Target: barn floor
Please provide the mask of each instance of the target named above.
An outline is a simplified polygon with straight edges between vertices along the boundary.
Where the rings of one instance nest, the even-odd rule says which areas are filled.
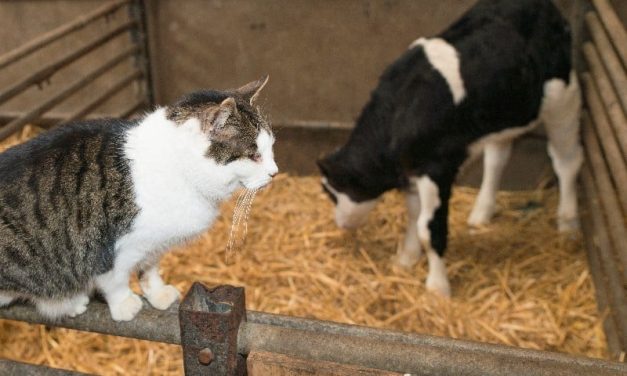
[[[425,292],[426,261],[422,260],[412,271],[393,268],[390,260],[403,233],[406,219],[402,195],[395,193],[386,194],[363,228],[353,232],[342,231],[333,224],[331,204],[321,191],[318,177],[294,177],[279,175],[271,187],[260,192],[253,203],[245,243],[226,253],[235,199],[225,204],[223,215],[211,230],[196,241],[167,255],[161,263],[164,278],[185,292],[195,280],[209,285],[230,284],[246,286],[248,309],[357,324],[604,358],[606,354],[605,340],[581,241],[562,237],[555,230],[554,212],[558,196],[554,189],[499,194],[500,210],[492,225],[479,229],[470,229],[465,222],[477,191],[466,188],[456,188],[452,199],[450,244],[447,259],[454,297],[449,301]],[[181,352],[177,346],[166,345],[0,320],[0,357],[100,374],[182,374]]]

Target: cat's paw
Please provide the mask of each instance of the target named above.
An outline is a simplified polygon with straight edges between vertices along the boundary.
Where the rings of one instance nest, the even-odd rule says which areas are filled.
[[[117,305],[110,306],[110,310],[113,321],[129,321],[133,319],[141,309],[143,305],[141,298],[135,294],[131,294],[123,300]]]
[[[0,294],[0,307],[8,306],[14,299],[13,297],[6,295]]]
[[[83,313],[87,310],[87,306],[90,300],[88,296],[84,295],[82,295],[77,297],[72,300],[73,305],[68,314],[69,317],[75,317]]]
[[[170,285],[164,285],[161,289],[152,292],[148,295],[146,297],[150,304],[155,308],[160,310],[164,310],[171,306],[172,304],[180,298],[180,293],[174,286]]]

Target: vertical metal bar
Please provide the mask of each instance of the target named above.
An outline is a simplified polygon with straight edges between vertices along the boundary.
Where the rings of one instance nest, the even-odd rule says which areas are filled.
[[[246,321],[245,299],[244,288],[222,285],[211,290],[199,283],[195,283],[180,304],[179,312],[181,343],[183,350],[185,372],[186,376],[207,375],[244,375],[246,367],[244,357],[238,353],[238,334],[241,322]]]
[[[144,79],[140,94],[150,106],[154,106],[155,102],[154,95],[153,80],[151,67],[149,46],[148,42],[146,8],[143,0],[133,0],[129,7],[129,14],[131,18],[136,21],[136,27],[131,30],[131,39],[133,43],[139,47],[139,54],[137,54],[135,62],[137,67],[142,70]]]

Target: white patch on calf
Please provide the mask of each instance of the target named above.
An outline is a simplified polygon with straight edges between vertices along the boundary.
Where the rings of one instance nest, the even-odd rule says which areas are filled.
[[[427,290],[438,293],[445,297],[451,297],[451,290],[449,281],[447,275],[447,271],[445,263],[442,257],[440,257],[433,249],[428,249],[427,254],[429,269],[428,275],[426,281],[426,286]]]
[[[471,213],[468,220],[469,224],[474,226],[487,224],[493,216],[495,208],[496,193],[499,187],[502,174],[511,153],[511,145],[513,140],[517,137],[532,130],[540,123],[537,119],[525,126],[509,128],[489,134],[471,144],[468,148],[469,157],[462,168],[482,152],[484,152],[483,176],[480,190]]]
[[[403,243],[398,247],[396,255],[393,258],[393,262],[397,265],[404,268],[410,268],[417,263],[421,256],[421,247],[418,235],[418,219],[420,212],[420,198],[418,193],[414,187],[414,180],[412,177],[409,190],[406,194],[406,203],[408,215],[407,229]]]
[[[467,150],[470,158],[474,158],[480,154],[488,144],[512,142],[516,138],[534,129],[540,123],[537,119],[524,126],[508,128],[501,131],[492,133],[489,134],[472,143]]]
[[[496,205],[495,199],[499,186],[503,171],[511,154],[512,146],[511,141],[503,141],[501,142],[490,142],[485,145],[484,150],[483,177],[480,190],[471,213],[468,220],[469,224],[474,226],[481,225],[488,223],[492,217],[494,213]]]
[[[559,180],[560,200],[558,207],[558,227],[560,231],[568,231],[575,230],[578,226],[576,188],[576,178],[583,161],[583,154],[579,139],[579,121],[581,102],[580,90],[575,72],[571,72],[569,86],[562,79],[552,79],[545,82],[544,87],[544,94],[538,120],[534,120],[527,126],[510,128],[490,134],[471,144],[468,150],[471,159],[484,150],[484,173],[480,191],[468,221],[472,225],[486,224],[490,219],[494,210],[495,197],[503,170],[509,156],[512,140],[536,127],[540,120],[544,123],[549,139],[548,152],[552,160],[553,166]]]
[[[427,176],[422,176],[416,180],[415,184],[417,186],[420,199],[420,214],[418,218],[418,236],[423,243],[428,243],[428,247],[431,248],[431,235],[428,226],[429,222],[433,219],[434,214],[436,210],[441,204],[439,196],[439,190],[436,184]]]
[[[425,39],[427,38],[419,38],[410,45],[410,48],[420,45],[423,47],[426,56],[431,65],[441,74],[447,83],[452,94],[454,103],[457,105],[465,98],[466,92],[460,69],[460,60],[456,49],[443,39],[439,38]]]
[[[335,197],[337,201],[335,209],[335,221],[338,226],[344,228],[355,228],[360,226],[366,221],[368,213],[376,206],[377,199],[375,199],[362,202],[355,202],[346,194],[338,191],[331,186],[325,177],[322,178],[322,183]]]
[[[436,184],[427,176],[421,176],[414,183],[418,189],[420,200],[420,214],[418,220],[418,235],[423,245],[427,251],[427,255],[429,266],[429,272],[426,282],[426,286],[428,290],[437,292],[444,296],[449,297],[451,293],[445,264],[443,260],[432,247],[431,242],[431,234],[428,226],[433,217],[436,210],[440,207],[441,203],[439,196],[439,190]]]
[[[583,153],[579,138],[579,120],[581,104],[581,96],[577,78],[574,72],[570,73],[570,83],[567,87],[563,80],[553,79],[546,82],[544,86],[544,96],[540,115],[545,125],[549,140],[548,151],[553,163],[554,168],[559,180],[560,196],[558,207],[558,227],[560,231],[570,231],[578,229],[576,185],[576,179],[583,161]]]

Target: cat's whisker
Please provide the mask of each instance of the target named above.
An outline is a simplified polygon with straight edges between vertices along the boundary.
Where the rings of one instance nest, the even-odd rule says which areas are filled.
[[[254,199],[259,189],[250,190],[246,189],[239,194],[235,207],[232,222],[226,254],[227,261],[228,263],[235,248],[243,244],[248,232],[248,220]],[[243,220],[244,224],[244,229],[243,234],[239,242],[237,240],[237,234]]]
[[[242,209],[242,205],[246,198],[248,194],[248,190],[242,190],[239,194],[235,205],[233,214],[232,223],[229,236],[229,240],[227,245],[226,256],[227,262],[229,261],[234,247],[235,239],[235,234],[240,220]]]
[[[252,206],[255,197],[259,189],[255,189],[254,191],[253,189],[249,200],[247,204],[246,209],[244,216],[244,232],[242,238],[242,244],[245,240],[248,232],[248,221]]]

